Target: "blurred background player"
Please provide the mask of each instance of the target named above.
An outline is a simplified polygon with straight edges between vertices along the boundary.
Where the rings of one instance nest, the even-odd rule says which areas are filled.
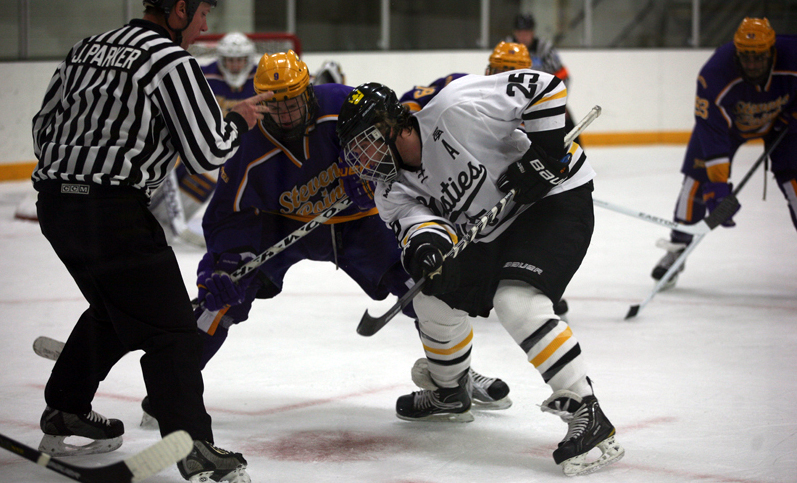
[[[492,51],[484,75],[491,75],[512,70],[532,68],[532,61],[528,49],[521,43],[500,41]],[[451,82],[468,74],[455,73],[436,80],[428,86],[417,86],[411,90],[406,92],[400,97],[399,102],[408,107],[411,112],[418,112],[445,87]],[[564,318],[569,308],[566,299],[560,299],[554,306],[556,314]]]
[[[254,81],[256,92],[275,92],[268,104],[269,112],[254,130],[243,137],[239,151],[220,169],[220,181],[205,213],[203,224],[208,250],[198,266],[199,300],[209,312],[219,311],[220,320],[215,328],[202,332],[204,347],[201,362],[203,368],[225,342],[230,326],[247,320],[254,299],[271,299],[282,291],[284,276],[290,267],[303,260],[331,262],[352,278],[371,299],[381,300],[392,294],[399,297],[405,294],[412,281],[400,263],[400,252],[392,232],[379,217],[373,201],[372,185],[359,179],[341,159],[341,148],[336,132],[338,113],[351,87],[335,83],[312,86],[307,66],[293,51],[262,56]],[[348,196],[354,204],[267,261],[237,284],[231,282],[229,275],[257,253],[262,253],[339,200]],[[487,378],[473,371],[474,397],[483,409],[503,409],[511,405],[508,386],[499,379]],[[414,320],[415,315],[410,304],[403,312]],[[203,311],[200,307],[195,314],[200,325]]]
[[[317,85],[331,83],[346,84],[346,77],[339,63],[334,61],[325,61],[322,65],[311,77],[310,84]]]
[[[569,87],[569,72],[563,64],[557,51],[550,40],[538,37],[536,33],[536,22],[532,14],[518,14],[515,19],[513,27],[513,33],[504,40],[520,43],[526,46],[531,57],[531,69],[549,73],[554,75],[560,79]],[[568,108],[565,119],[567,133],[575,126]],[[581,144],[580,138],[576,138],[576,143]]]
[[[745,18],[736,30],[733,41],[720,46],[702,68],[697,79],[695,122],[681,169],[684,179],[675,207],[674,220],[688,225],[699,222],[733,191],[730,181],[732,159],[740,146],[751,139],[763,139],[766,151],[780,130],[788,130],[786,136],[770,154],[772,172],[780,189],[786,198],[793,224],[797,226],[797,96],[797,35],[777,35],[766,18]],[[668,251],[654,268],[650,276],[659,281],[693,239],[692,235],[672,230],[669,241],[661,240],[656,244]],[[728,219],[722,226],[735,227],[734,219]],[[664,288],[675,286],[677,273]]]
[[[159,220],[172,234],[194,245],[204,247],[205,243],[201,225],[202,209],[209,199],[217,183],[216,172],[190,175],[183,164],[179,162],[153,197],[151,209]],[[201,68],[222,110],[225,115],[239,102],[255,95],[253,81],[257,65],[257,60],[254,42],[241,32],[230,32],[222,37],[216,45],[217,60]]]

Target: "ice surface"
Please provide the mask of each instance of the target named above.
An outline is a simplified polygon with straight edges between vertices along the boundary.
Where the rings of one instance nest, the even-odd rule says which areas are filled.
[[[596,207],[596,228],[589,254],[565,294],[570,304],[569,321],[587,359],[597,396],[627,452],[623,461],[583,478],[593,483],[684,482],[761,483],[797,481],[797,307],[797,239],[784,199],[770,175],[766,202],[762,198],[764,175],[759,171],[740,194],[741,208],[735,229],[716,228],[694,251],[675,289],[657,295],[634,320],[623,321],[629,306],[640,302],[654,286],[649,272],[664,252],[653,243],[669,234],[666,228]],[[395,398],[413,390],[409,371],[422,350],[411,321],[401,314],[372,338],[359,337],[354,330],[365,308],[379,315],[396,300],[373,302],[331,264],[304,262],[289,271],[283,295],[255,305],[249,321],[233,328],[226,344],[204,371],[206,404],[213,418],[217,445],[245,453],[253,482],[345,482],[416,483],[565,481],[550,454],[567,429],[557,417],[540,412],[538,406],[551,392],[495,318],[475,320],[473,368],[486,375],[502,377],[510,386],[514,407],[502,412],[479,412],[470,424],[409,423],[394,416]],[[43,392],[52,363],[34,355],[30,345],[39,334],[65,340],[86,303],[34,223],[13,220],[14,208],[31,189],[28,182],[0,182],[0,303],[6,335],[0,339],[3,368],[0,378],[0,431],[35,448],[41,436],[37,423],[44,407]],[[669,219],[681,179],[679,172],[684,146],[586,148],[597,173],[595,197]],[[140,352],[125,356],[101,385],[93,406],[96,412],[125,421],[125,444],[114,453],[70,459],[76,464],[104,465],[135,453],[157,440],[158,433],[138,428],[144,387],[138,363]],[[63,482],[65,478],[5,451],[0,452],[0,482]],[[189,245],[174,245],[190,292],[201,253]],[[761,144],[741,148],[734,166],[734,179],[740,179],[761,152]],[[175,466],[148,480],[154,483],[182,481]]]

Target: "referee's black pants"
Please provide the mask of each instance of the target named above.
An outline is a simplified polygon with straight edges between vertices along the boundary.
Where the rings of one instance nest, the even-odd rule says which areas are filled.
[[[146,196],[137,190],[126,188],[104,188],[92,184],[97,195],[61,194],[36,186],[40,190],[37,207],[41,230],[76,282],[90,307],[81,315],[53,369],[45,390],[45,400],[50,407],[71,413],[84,414],[89,412],[96,391],[115,363],[129,351],[144,350],[140,362],[148,395],[162,435],[183,428],[195,439],[213,441],[210,418],[205,409],[203,399],[203,383],[199,365],[201,345],[190,301],[174,253],[166,241],[162,228],[148,209]]]

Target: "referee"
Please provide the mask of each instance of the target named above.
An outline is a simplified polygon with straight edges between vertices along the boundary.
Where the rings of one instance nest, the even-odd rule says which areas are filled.
[[[207,30],[206,18],[217,0],[144,0],[144,16],[122,27],[79,41],[55,71],[33,124],[34,150],[39,162],[32,176],[34,188],[39,192],[37,206],[40,228],[90,304],[74,327],[45,387],[46,407],[40,423],[45,435],[39,448],[53,455],[109,451],[119,447],[124,431],[122,421],[106,418],[92,411],[92,401],[100,383],[117,361],[132,350],[144,350],[140,362],[152,410],[159,422],[162,435],[185,429],[195,441],[192,453],[177,465],[184,479],[210,470],[214,481],[248,482],[243,455],[215,448],[210,419],[203,403],[203,384],[199,364],[201,347],[190,300],[175,256],[159,223],[148,209],[149,193],[159,186],[179,156],[191,174],[215,169],[235,153],[242,136],[268,111],[261,102],[273,96],[269,92],[244,100],[224,118],[197,61],[185,50],[200,33]],[[96,440],[85,447],[65,446],[63,439],[71,434]]]

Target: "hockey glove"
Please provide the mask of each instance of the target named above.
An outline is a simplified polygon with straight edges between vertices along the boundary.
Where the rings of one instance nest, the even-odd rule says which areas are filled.
[[[569,165],[571,157],[569,153],[561,160],[551,157],[543,150],[533,144],[521,159],[511,164],[498,180],[498,188],[504,192],[508,192],[512,189],[516,190],[514,201],[523,204],[529,204],[540,200],[553,188],[561,184],[567,179],[569,172]]]
[[[374,196],[374,189],[375,185],[372,181],[362,180],[346,162],[339,160],[337,166],[340,174],[339,176],[343,185],[345,192],[350,200],[362,211],[367,211],[375,207]]]
[[[236,283],[230,278],[230,274],[253,257],[252,253],[223,253],[216,258],[212,253],[206,253],[200,262],[198,268],[197,284],[198,288],[198,299],[200,303],[204,303],[204,307],[210,311],[217,311],[228,305],[232,306],[242,303],[245,298],[246,290],[254,277],[250,276],[245,277]]]
[[[423,293],[427,295],[435,295],[453,292],[459,285],[458,265],[453,257],[444,261],[444,256],[453,246],[452,242],[448,239],[432,233],[422,233],[411,238],[409,243],[405,249],[403,258],[405,267],[415,282],[428,277],[422,289]]]
[[[722,182],[708,182],[703,185],[703,197],[706,207],[711,214],[723,200],[732,193],[733,184]],[[722,227],[734,227],[736,225],[732,218],[739,210],[741,206],[740,204],[730,217],[722,223]]]

